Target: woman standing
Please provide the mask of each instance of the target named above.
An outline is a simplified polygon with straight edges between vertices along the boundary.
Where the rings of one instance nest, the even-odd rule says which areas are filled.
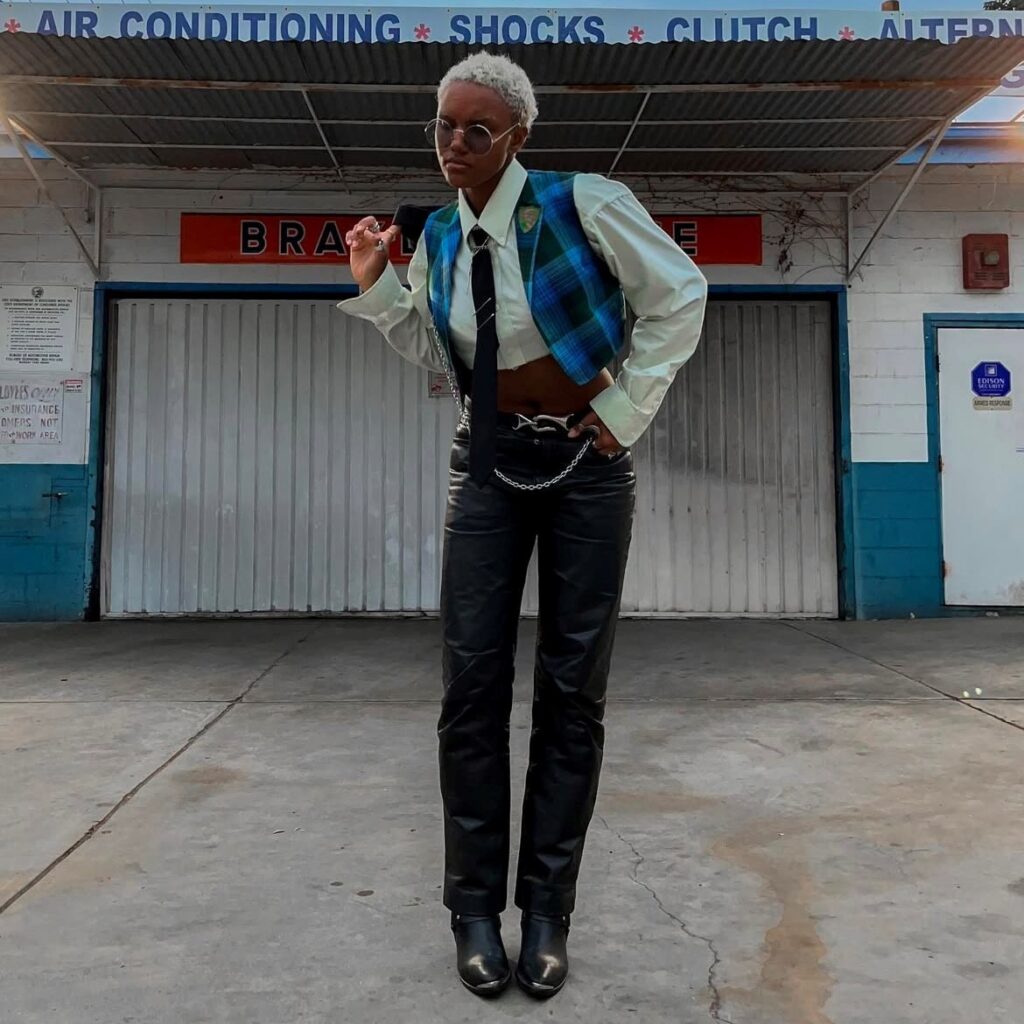
[[[506,905],[510,839],[509,717],[521,596],[532,550],[537,545],[540,599],[531,737],[515,892],[524,930],[515,978],[527,993],[542,998],[560,991],[568,974],[566,943],[585,837],[594,808],[602,757],[606,682],[631,531],[635,486],[629,448],[649,425],[675,375],[698,344],[707,292],[703,276],[623,185],[597,175],[527,172],[516,159],[538,112],[526,72],[504,57],[479,52],[451,69],[439,85],[437,117],[426,128],[447,183],[459,191],[456,201],[429,216],[409,268],[410,291],[403,289],[386,253],[400,231],[365,217],[348,236],[352,273],[362,293],[339,307],[374,324],[399,353],[424,367],[446,371],[465,403],[452,449],[441,597],[444,691],[438,731],[445,842],[444,904],[451,910],[460,979],[474,992],[487,997],[502,992],[511,975],[500,932],[500,915]],[[626,343],[624,301],[636,315],[629,354],[615,380],[605,367]]]

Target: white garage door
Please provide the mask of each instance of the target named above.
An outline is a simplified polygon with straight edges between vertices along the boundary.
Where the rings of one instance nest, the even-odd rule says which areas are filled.
[[[835,616],[839,612],[835,502],[831,311],[828,302],[737,300],[709,302],[704,335],[694,357],[683,369],[653,425],[634,450],[638,473],[637,514],[630,570],[624,595],[624,608],[645,613],[679,610],[710,614]]]
[[[288,611],[433,609],[439,586],[439,537],[447,475],[447,451],[455,419],[451,399],[427,398],[425,374],[396,356],[372,331],[324,301],[217,301],[127,300],[117,303],[113,422],[108,449],[106,608],[110,615]]]
[[[451,398],[429,398],[426,374],[397,357],[372,330],[321,300],[130,300],[116,303],[104,527],[103,597],[109,616],[279,612],[434,611],[437,605],[448,450],[455,417]],[[643,613],[836,614],[836,582],[828,306],[817,303],[722,302],[711,305],[705,339],[649,434],[637,447],[638,516],[623,609]]]

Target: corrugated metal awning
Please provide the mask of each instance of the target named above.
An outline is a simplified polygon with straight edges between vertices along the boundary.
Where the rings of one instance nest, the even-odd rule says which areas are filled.
[[[723,187],[854,189],[932,136],[954,116],[994,88],[1004,74],[1024,59],[1024,37],[974,38],[948,43],[888,39],[654,43],[641,46],[541,44],[502,47],[529,72],[538,89],[541,114],[524,157],[531,167],[697,180]],[[422,126],[435,112],[434,86],[446,69],[471,51],[467,45],[440,43],[221,42],[179,39],[74,38],[0,33],[0,102],[20,127],[70,165],[86,172],[117,168],[188,169],[293,169],[326,177],[378,168],[398,177],[422,178],[435,164],[423,141]]]

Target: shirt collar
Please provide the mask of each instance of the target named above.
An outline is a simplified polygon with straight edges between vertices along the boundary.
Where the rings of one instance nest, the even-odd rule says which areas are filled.
[[[466,241],[472,228],[478,225],[501,246],[505,244],[514,213],[527,178],[527,170],[514,158],[505,171],[498,185],[478,219],[471,208],[462,190],[459,191],[458,204],[463,237]]]

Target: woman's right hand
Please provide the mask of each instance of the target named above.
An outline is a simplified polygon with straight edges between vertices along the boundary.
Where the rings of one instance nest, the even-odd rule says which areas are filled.
[[[356,282],[362,291],[368,290],[379,278],[384,271],[389,261],[389,248],[400,235],[400,228],[394,225],[381,232],[377,219],[371,215],[362,219],[346,235],[345,241],[349,251],[351,272]],[[382,251],[378,247],[378,243],[383,243]]]

